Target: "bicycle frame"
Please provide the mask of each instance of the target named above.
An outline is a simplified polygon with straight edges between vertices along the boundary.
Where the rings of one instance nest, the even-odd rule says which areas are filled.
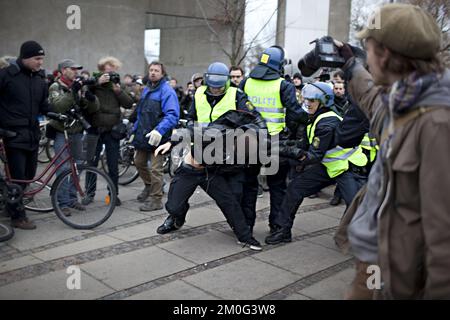
[[[2,162],[4,162],[5,172],[5,179],[7,183],[28,184],[35,182],[41,183],[40,187],[30,191],[24,193],[24,195],[33,196],[37,194],[44,189],[56,173],[57,170],[60,169],[68,160],[70,163],[70,167],[74,181],[76,187],[81,196],[84,196],[83,192],[79,184],[77,164],[72,156],[68,140],[68,135],[66,130],[64,130],[65,142],[63,148],[55,156],[52,160],[40,174],[36,177],[31,180],[24,180],[12,179],[9,168],[8,161],[6,154],[6,150],[4,144],[3,139],[0,139],[0,154]],[[65,151],[67,151],[68,156],[63,159],[60,163],[56,164],[56,162],[62,158]],[[43,180],[42,180],[48,172],[50,174]]]

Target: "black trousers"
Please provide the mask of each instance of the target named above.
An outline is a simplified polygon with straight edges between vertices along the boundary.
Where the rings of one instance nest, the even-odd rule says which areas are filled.
[[[284,228],[291,229],[295,218],[295,215],[304,198],[316,193],[322,189],[330,185],[336,184],[347,206],[351,203],[355,195],[366,182],[368,177],[348,171],[333,179],[329,177],[325,167],[321,164],[317,164],[300,173],[296,174],[291,181],[288,186],[285,199],[284,199],[280,213],[275,222],[278,225]]]
[[[14,148],[6,147],[6,155],[8,160],[8,164],[11,176],[12,179],[23,180],[32,180],[36,173],[37,167],[38,149],[31,151]],[[25,218],[26,216],[22,201],[20,203],[11,205],[9,204],[5,207],[10,215],[12,220],[19,220]],[[26,188],[27,184],[19,184],[23,190]]]
[[[182,164],[177,170],[169,188],[168,199],[165,206],[169,214],[176,217],[177,219],[184,220],[189,209],[189,199],[199,185],[217,204],[226,218],[239,241],[245,242],[251,238],[251,232],[245,221],[244,215],[239,204],[231,190],[230,186],[223,176],[205,169],[198,170],[186,164]]]
[[[96,151],[94,159],[88,160],[88,165],[92,166],[97,167],[99,162],[102,149],[104,143],[105,147],[106,157],[108,169],[108,174],[115,186],[117,194],[119,194],[118,175],[118,169],[120,146],[120,141],[112,137],[110,132],[105,132],[99,135]],[[87,175],[86,186],[90,186],[87,189],[89,195],[94,197],[96,189],[96,176],[88,173]]]
[[[279,168],[276,174],[267,176],[267,183],[269,188],[270,200],[270,204],[269,225],[273,225],[277,224],[278,217],[281,211],[283,200],[285,196],[287,187],[287,179],[290,169],[289,161],[280,161]],[[258,178],[261,166],[250,166],[245,172],[246,176],[243,193],[244,193],[241,204],[249,226],[254,226],[256,215],[256,207],[258,188],[259,185]]]

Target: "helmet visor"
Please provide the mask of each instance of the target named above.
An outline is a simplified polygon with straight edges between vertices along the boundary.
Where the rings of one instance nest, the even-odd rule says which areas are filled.
[[[322,98],[324,94],[321,90],[313,85],[309,84],[306,84],[302,90],[302,96],[304,99],[313,100],[322,100]]]
[[[225,75],[211,74],[205,74],[205,78],[206,84],[210,87],[216,88],[220,88],[226,86],[228,79],[229,81],[229,76]]]

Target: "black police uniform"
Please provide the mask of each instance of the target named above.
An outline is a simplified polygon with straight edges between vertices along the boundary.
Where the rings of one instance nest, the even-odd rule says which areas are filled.
[[[296,213],[304,198],[316,193],[327,186],[337,183],[346,204],[349,205],[356,194],[366,181],[366,177],[354,172],[360,168],[350,164],[351,168],[355,167],[355,169],[350,169],[333,179],[329,177],[326,168],[321,162],[327,151],[335,147],[334,136],[336,127],[340,124],[340,120],[336,117],[328,117],[321,120],[317,123],[314,135],[319,141],[318,145],[310,145],[308,150],[304,152],[294,147],[289,147],[285,150],[281,149],[280,154],[292,157],[293,153],[297,159],[299,158],[306,157],[303,161],[299,162],[298,169],[289,184],[287,190],[286,195],[283,201],[281,211],[275,222],[282,228],[266,238],[266,243],[273,244],[291,241],[291,230],[295,217]],[[310,120],[312,124],[318,116],[331,110],[321,107]]]
[[[267,183],[269,188],[270,198],[270,204],[269,225],[272,233],[277,228],[275,218],[279,213],[281,209],[283,198],[285,197],[287,185],[286,181],[290,169],[289,162],[284,159],[280,159],[279,169],[276,174],[267,176]],[[288,133],[295,133],[299,124],[304,116],[304,114],[297,100],[296,95],[295,86],[291,83],[287,81],[282,81],[280,88],[280,96],[281,102],[286,110],[286,117],[285,121]],[[257,177],[260,171],[261,166],[252,166],[245,170],[245,178],[244,193],[241,201],[241,205],[244,211],[248,224],[253,228],[256,217],[256,206],[258,190],[258,181]],[[254,78],[261,80],[275,80],[280,78],[280,74],[274,70],[259,65],[258,68],[266,68],[267,69],[263,75],[258,77],[250,75]],[[244,89],[247,79],[244,79],[240,84],[240,88]],[[286,139],[287,135],[280,134],[279,139]]]

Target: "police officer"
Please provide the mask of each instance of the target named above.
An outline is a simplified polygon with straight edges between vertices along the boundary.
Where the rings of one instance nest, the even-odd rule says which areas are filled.
[[[170,186],[166,207],[169,216],[157,231],[160,235],[179,229],[184,223],[189,207],[188,200],[198,186],[202,187],[216,202],[224,214],[228,222],[235,233],[240,243],[247,245],[254,250],[262,250],[259,242],[252,237],[252,233],[244,218],[238,199],[242,193],[242,182],[239,175],[225,175],[217,168],[209,169],[194,159],[189,152],[178,170]],[[195,98],[188,115],[188,127],[193,129],[194,125],[206,127],[230,110],[237,110],[250,111],[251,105],[248,101],[246,95],[240,89],[230,86],[230,80],[228,68],[224,63],[216,62],[209,66],[204,78],[206,85],[198,88],[195,94]],[[156,152],[166,152],[170,146],[166,144],[157,149]]]
[[[287,130],[294,134],[301,119],[303,114],[300,106],[297,100],[295,86],[282,78],[284,71],[284,67],[286,63],[284,50],[280,47],[274,46],[266,49],[262,54],[259,63],[250,73],[250,77],[242,81],[240,85],[248,96],[250,101],[266,121],[269,133],[273,137],[283,135]],[[281,161],[278,172],[274,175],[267,176],[267,183],[269,187],[270,197],[270,206],[269,225],[271,233],[279,228],[274,222],[281,209],[281,204],[286,192],[286,180],[289,170],[289,165],[287,161]],[[259,168],[252,168],[246,171],[246,185],[243,200],[243,207],[249,223],[253,226],[256,216],[256,203],[258,191],[258,183],[257,176],[259,172]]]
[[[195,94],[195,98],[189,112],[187,117],[188,123],[188,127],[192,127],[195,122],[204,128],[217,119],[226,112],[230,110],[241,110],[253,113],[256,117],[261,118],[260,114],[254,110],[253,106],[248,100],[247,96],[242,90],[231,85],[229,70],[225,64],[219,62],[215,62],[209,66],[207,72],[204,76],[206,84],[198,88]],[[243,185],[246,178],[242,170],[238,172],[232,172],[224,175],[230,185],[232,192],[240,203],[243,194]],[[265,121],[261,119],[261,124]]]
[[[348,206],[359,189],[365,183],[366,179],[362,172],[362,167],[367,164],[367,158],[359,146],[354,148],[344,148],[335,145],[334,140],[335,129],[342,119],[330,109],[333,105],[334,96],[332,90],[328,84],[321,82],[306,85],[302,91],[302,95],[305,99],[304,108],[310,116],[307,128],[307,135],[310,147],[306,150],[296,147],[295,142],[286,144],[280,150],[280,154],[298,160],[298,164],[296,172],[288,187],[287,193],[282,205],[281,212],[275,221],[281,228],[266,238],[266,244],[275,244],[291,241],[291,230],[296,213],[304,198],[318,191],[327,186],[337,183],[345,201]]]

